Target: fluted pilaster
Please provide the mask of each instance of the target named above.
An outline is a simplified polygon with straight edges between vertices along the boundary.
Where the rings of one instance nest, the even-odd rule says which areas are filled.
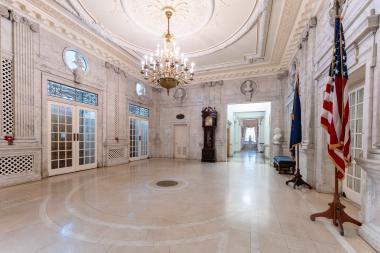
[[[13,22],[13,38],[14,60],[14,80],[15,102],[15,139],[33,138],[35,134],[34,117],[34,93],[35,89],[34,63],[34,33],[39,31],[38,26],[32,23],[28,20],[13,13],[11,13],[11,19]]]

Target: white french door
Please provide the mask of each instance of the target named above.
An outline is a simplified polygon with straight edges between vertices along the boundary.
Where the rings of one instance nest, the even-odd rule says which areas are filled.
[[[48,150],[49,148],[48,160],[49,164],[48,169],[49,176],[72,172],[97,167],[96,142],[97,131],[96,126],[97,115],[96,111],[88,108],[60,103],[54,102],[49,102],[48,105]]]
[[[148,158],[148,120],[143,119],[136,117],[131,116],[129,118],[130,140],[130,160],[132,161],[137,160],[144,159]]]
[[[350,115],[351,144],[351,152],[352,158],[363,158],[363,148],[362,144],[363,136],[363,114],[364,88],[360,86],[360,88],[353,90],[349,93]],[[347,168],[346,175],[343,185],[343,190],[348,198],[353,201],[360,205],[361,201],[361,189],[362,169],[356,163],[354,159],[352,159],[352,165]]]

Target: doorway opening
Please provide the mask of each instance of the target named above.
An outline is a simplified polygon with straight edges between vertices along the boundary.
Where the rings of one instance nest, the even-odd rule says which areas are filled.
[[[237,154],[242,153],[252,153],[261,154],[266,158],[270,158],[270,136],[271,102],[263,102],[261,103],[239,104],[230,104],[227,108],[227,118],[228,122],[227,127],[227,143],[226,148],[228,157],[233,157]]]

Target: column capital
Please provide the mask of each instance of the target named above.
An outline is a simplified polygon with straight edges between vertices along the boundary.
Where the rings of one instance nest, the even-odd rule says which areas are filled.
[[[355,159],[355,160],[360,167],[365,171],[367,172],[367,177],[369,177],[373,178],[378,181],[380,181],[380,160],[366,159]]]
[[[9,19],[10,17],[10,11],[6,6],[0,5],[0,16],[5,17],[3,18]]]

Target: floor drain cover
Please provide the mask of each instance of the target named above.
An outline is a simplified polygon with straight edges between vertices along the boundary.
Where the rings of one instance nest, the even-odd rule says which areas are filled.
[[[157,186],[162,187],[170,187],[178,185],[178,182],[177,181],[169,180],[165,180],[161,181],[158,181],[156,184]]]

